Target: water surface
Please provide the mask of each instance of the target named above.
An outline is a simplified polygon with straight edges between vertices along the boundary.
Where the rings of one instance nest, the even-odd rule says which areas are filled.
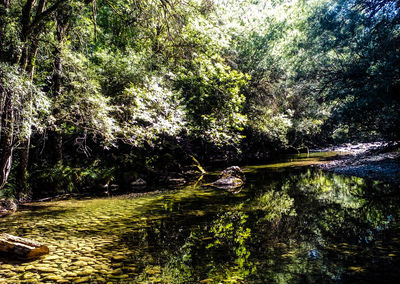
[[[129,283],[358,283],[394,283],[399,276],[400,236],[399,223],[400,195],[399,188],[384,183],[322,172],[309,166],[337,153],[319,153],[309,156],[288,157],[272,164],[245,167],[247,182],[243,188],[232,191],[211,188],[198,185],[131,199],[119,197],[85,200],[72,200],[33,204],[11,217],[0,220],[0,231],[37,240],[49,245],[51,254],[31,262],[22,262],[0,259],[0,282],[22,282]],[[204,178],[204,185],[217,177],[212,174]]]

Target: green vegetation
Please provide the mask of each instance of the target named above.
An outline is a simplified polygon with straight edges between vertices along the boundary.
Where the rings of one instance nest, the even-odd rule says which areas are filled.
[[[125,187],[136,178],[145,177],[155,181],[166,172],[182,172],[185,167],[193,166],[193,156],[203,164],[210,164],[216,160],[238,160],[264,153],[299,150],[313,146],[337,142],[384,139],[398,141],[400,130],[400,49],[400,3],[394,0],[293,0],[289,1],[179,0],[86,0],[3,0],[0,5],[0,191],[13,193],[21,199],[68,190],[94,189],[113,180]]]

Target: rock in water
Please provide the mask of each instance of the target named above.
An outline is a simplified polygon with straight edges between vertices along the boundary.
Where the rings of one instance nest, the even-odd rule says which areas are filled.
[[[219,178],[231,177],[235,177],[243,180],[244,182],[245,176],[243,172],[240,167],[236,166],[231,166],[224,170],[223,170],[219,176]]]
[[[135,181],[131,182],[131,187],[134,188],[142,188],[146,187],[147,183],[146,181],[140,178],[139,178]]]
[[[218,187],[218,188],[229,189],[233,189],[242,186],[244,182],[245,178],[243,171],[237,166],[232,166],[221,172],[221,173],[218,180],[212,183],[212,185]]]
[[[10,215],[14,213],[17,209],[17,205],[13,200],[9,199],[0,199],[0,217],[2,217]]]
[[[168,180],[168,184],[172,186],[180,186],[185,184],[186,182],[187,181],[183,178],[169,178]]]
[[[42,244],[32,240],[11,235],[10,234],[2,233],[0,236],[0,252],[10,256],[22,259],[33,259],[49,253],[49,248]]]

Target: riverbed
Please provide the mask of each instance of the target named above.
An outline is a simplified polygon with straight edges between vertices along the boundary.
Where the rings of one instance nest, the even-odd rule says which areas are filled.
[[[312,283],[392,283],[398,280],[400,263],[400,194],[398,186],[371,180],[325,172],[310,166],[323,163],[339,153],[331,152],[288,156],[267,165],[256,165],[244,167],[246,178],[245,186],[231,191],[202,186],[216,179],[216,173],[209,174],[200,182],[171,190],[158,189],[157,193],[135,198],[124,196],[95,199],[32,203],[11,217],[0,220],[0,231],[36,240],[49,246],[50,254],[34,261],[24,262],[0,258],[0,283],[41,283],[46,282],[69,283]]]

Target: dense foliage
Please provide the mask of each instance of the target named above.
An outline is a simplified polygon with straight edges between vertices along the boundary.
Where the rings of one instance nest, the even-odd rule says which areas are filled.
[[[58,184],[71,189],[105,183],[117,178],[125,181],[165,169],[179,170],[196,156],[206,163],[218,159],[235,159],[252,156],[259,157],[274,151],[290,150],[343,141],[377,139],[398,140],[400,131],[400,61],[400,3],[395,0],[293,0],[289,1],[179,0],[87,0],[4,0],[0,5],[0,189],[11,188],[22,198],[45,183],[49,191]]]

